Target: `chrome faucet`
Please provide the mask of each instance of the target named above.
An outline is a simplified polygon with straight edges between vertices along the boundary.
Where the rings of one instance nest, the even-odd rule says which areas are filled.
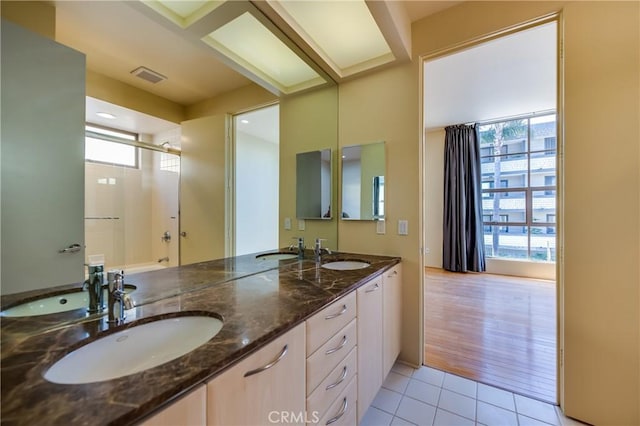
[[[107,273],[108,287],[108,324],[118,324],[124,322],[126,315],[124,310],[134,308],[133,301],[129,295],[125,293],[124,286],[124,271],[120,270],[112,270]]]
[[[305,244],[304,246],[304,238],[302,237],[293,237],[291,238],[297,240],[297,253],[299,261],[304,259]],[[289,250],[294,250],[295,247],[296,249],[296,244],[292,244],[289,248]]]
[[[104,265],[100,264],[95,265],[86,265],[88,268],[88,279],[83,284],[83,290],[87,289],[89,296],[89,303],[87,311],[90,314],[98,313],[104,310],[104,297],[103,293],[104,275]]]
[[[314,251],[314,256],[316,264],[321,262],[321,257],[323,253],[331,254],[331,253],[330,249],[321,247],[321,245],[322,241],[326,241],[326,239],[316,238],[315,242]]]

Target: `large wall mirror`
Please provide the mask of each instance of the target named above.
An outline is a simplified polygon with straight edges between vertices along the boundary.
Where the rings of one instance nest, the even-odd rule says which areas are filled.
[[[332,165],[332,157],[330,148],[321,150],[301,153],[296,154],[296,217],[300,219],[332,219],[331,211]]]
[[[344,220],[383,220],[385,214],[384,197],[385,167],[385,142],[376,143],[344,147],[341,152],[342,164],[342,200],[340,217]]]

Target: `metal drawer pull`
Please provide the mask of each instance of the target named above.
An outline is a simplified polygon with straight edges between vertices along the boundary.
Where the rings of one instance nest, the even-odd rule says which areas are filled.
[[[397,275],[398,274],[397,270],[395,270],[386,277],[390,278],[394,275]]]
[[[65,248],[58,251],[58,253],[65,253],[63,254],[70,253],[75,253],[81,251],[81,245],[76,243],[77,244],[73,244]]]
[[[282,350],[279,356],[274,360],[268,364],[253,370],[249,371],[244,374],[244,377],[248,377],[252,375],[254,375],[271,368],[272,367],[278,363],[286,354],[288,350],[288,345],[285,345]]]
[[[326,387],[326,390],[329,390],[337,386],[345,380],[347,373],[347,366],[345,365],[341,376],[335,383],[331,384]]]
[[[365,290],[366,293],[370,293],[375,291],[379,289],[379,285],[380,284],[376,283],[373,288],[372,288]]]
[[[328,420],[325,424],[325,425],[329,425],[335,422],[341,418],[344,415],[348,408],[347,397],[344,397],[342,406],[340,412],[334,417]]]
[[[325,317],[326,320],[332,319],[340,316],[347,312],[347,305],[345,305],[347,304],[343,305],[343,308],[339,313],[330,315]]]
[[[344,335],[341,343],[336,347],[332,349],[327,350],[324,354],[329,355],[336,352],[341,349],[346,345],[347,341],[347,337],[348,336]]]

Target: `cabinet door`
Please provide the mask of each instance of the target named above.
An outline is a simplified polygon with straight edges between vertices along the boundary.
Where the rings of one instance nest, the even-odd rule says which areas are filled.
[[[301,324],[234,366],[207,384],[207,425],[237,425],[246,426],[257,425],[264,425],[276,423],[305,424],[305,325]]]
[[[173,426],[177,425],[186,426],[204,426],[206,423],[206,386],[202,385],[198,388],[153,416],[142,423],[142,426]]]
[[[387,376],[400,352],[401,344],[402,321],[401,317],[402,313],[402,274],[401,265],[399,264],[390,270],[384,272],[383,277],[383,378]]]
[[[358,422],[360,422],[364,414],[374,398],[382,384],[383,379],[382,374],[383,370],[382,363],[382,339],[383,335],[382,316],[382,277],[377,277],[357,290],[358,370],[357,374],[358,384]]]
[[[1,156],[2,207],[1,212],[2,244],[2,293],[7,294],[82,281],[84,276],[84,142],[85,102],[85,55],[2,19],[1,38]],[[65,253],[59,251],[75,244],[76,248]]]

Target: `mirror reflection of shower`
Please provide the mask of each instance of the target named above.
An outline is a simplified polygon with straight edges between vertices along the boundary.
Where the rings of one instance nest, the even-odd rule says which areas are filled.
[[[86,263],[103,263],[106,269],[124,269],[126,274],[148,271],[179,265],[179,213],[178,209],[180,166],[180,150],[181,134],[179,126],[174,124],[172,128],[152,134],[138,133],[107,127],[102,123],[86,125],[85,150],[85,227]],[[87,120],[92,119],[88,111]],[[88,110],[91,103],[88,97]]]

